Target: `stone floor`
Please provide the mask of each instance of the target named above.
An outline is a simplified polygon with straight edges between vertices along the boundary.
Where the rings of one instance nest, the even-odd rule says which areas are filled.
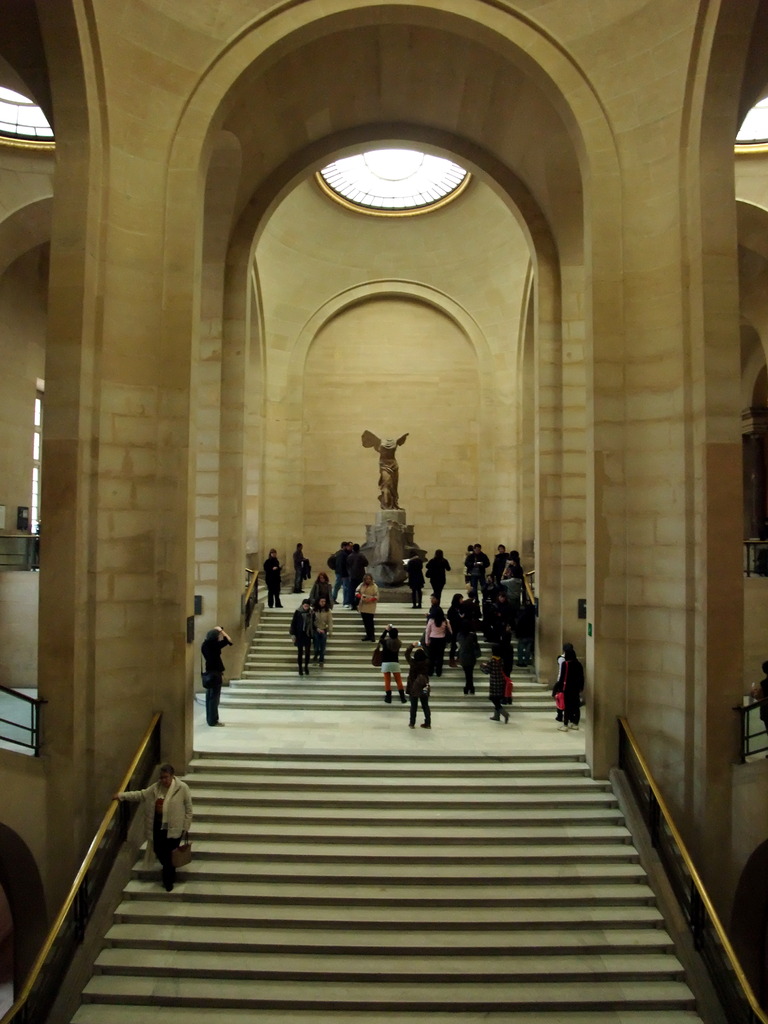
[[[373,700],[369,711],[333,712],[301,709],[301,683],[297,679],[297,707],[296,711],[230,710],[222,718],[225,727],[211,729],[206,725],[202,693],[198,693],[195,711],[194,748],[200,752],[320,752],[435,753],[476,753],[480,755],[527,753],[579,753],[584,751],[584,724],[580,730],[562,734],[556,728],[554,706],[550,714],[529,713],[515,716],[513,707],[508,726],[488,720],[492,707],[486,697],[485,677],[478,673],[479,682],[475,713],[438,715],[434,713],[431,731],[408,729],[408,706],[393,702],[390,706]],[[283,607],[294,608],[301,600],[301,595],[282,594]],[[354,612],[337,608],[335,616],[355,616]],[[236,670],[228,665],[227,677],[236,675]],[[386,609],[411,606],[388,603]],[[377,626],[385,623],[385,616],[378,615]],[[456,591],[448,587],[444,593],[448,596]]]

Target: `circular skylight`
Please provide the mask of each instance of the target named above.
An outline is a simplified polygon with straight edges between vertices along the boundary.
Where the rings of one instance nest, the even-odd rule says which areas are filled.
[[[53,132],[41,108],[24,96],[14,91],[4,87],[0,87],[0,134],[10,136],[43,141],[53,141]]]
[[[412,150],[400,149],[379,149],[340,159],[322,169],[317,177],[324,190],[337,200],[362,212],[392,215],[420,212],[443,204],[457,195],[467,186],[470,176],[465,169],[447,159]]]
[[[745,145],[768,142],[768,98],[762,100],[751,109],[745,118],[737,135],[737,144]]]

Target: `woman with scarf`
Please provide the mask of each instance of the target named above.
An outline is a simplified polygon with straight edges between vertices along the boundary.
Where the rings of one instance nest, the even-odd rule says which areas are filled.
[[[297,649],[297,658],[299,675],[309,675],[309,664],[310,652],[315,630],[315,614],[312,609],[309,600],[305,598],[293,614],[290,631]]]

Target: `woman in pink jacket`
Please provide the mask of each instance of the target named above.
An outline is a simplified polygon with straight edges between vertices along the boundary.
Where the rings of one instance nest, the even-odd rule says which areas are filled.
[[[432,610],[427,621],[425,632],[425,643],[429,660],[429,673],[438,677],[442,675],[444,655],[446,644],[451,635],[451,626],[442,609],[438,606]]]

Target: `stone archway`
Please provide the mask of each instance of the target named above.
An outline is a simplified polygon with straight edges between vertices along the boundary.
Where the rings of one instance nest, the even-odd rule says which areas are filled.
[[[13,947],[13,975],[14,987],[17,992],[27,976],[47,932],[48,924],[44,891],[38,867],[29,848],[17,833],[0,822],[0,886],[5,894],[12,923]]]

